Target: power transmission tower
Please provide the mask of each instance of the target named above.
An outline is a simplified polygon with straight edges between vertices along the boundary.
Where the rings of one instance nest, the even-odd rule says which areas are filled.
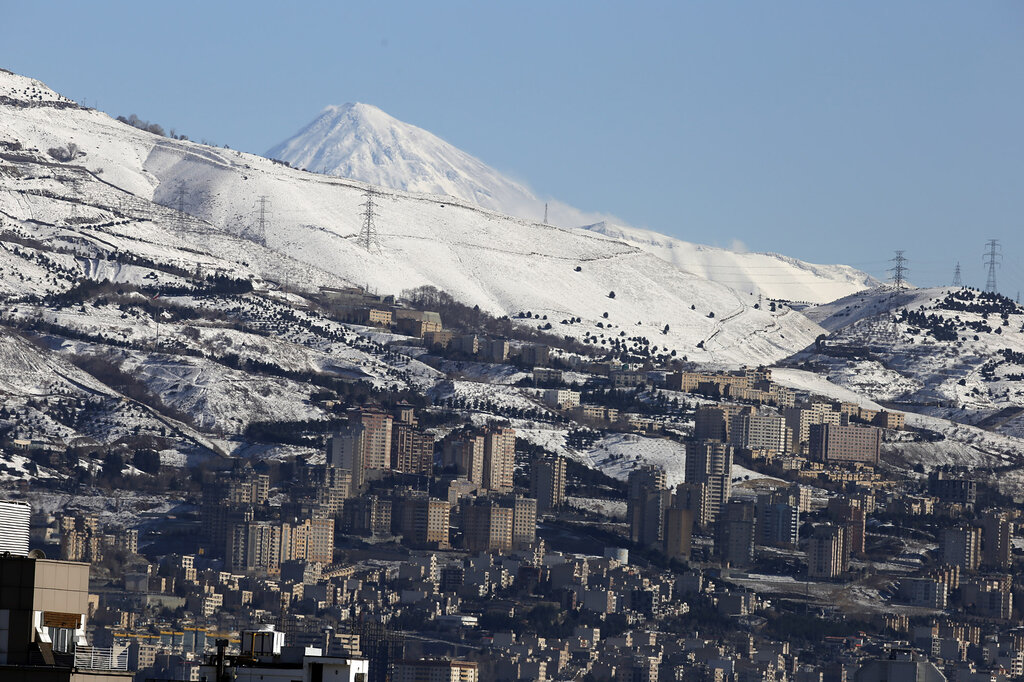
[[[1001,254],[998,240],[994,239],[990,239],[986,244],[987,251],[984,255],[985,259],[985,264],[988,268],[988,275],[986,285],[986,292],[997,292],[996,275],[996,267],[1001,264]]]
[[[962,287],[961,267],[959,262],[957,262],[955,269],[952,286],[955,287]]]
[[[362,247],[368,251],[373,250],[380,251],[380,246],[375,221],[375,215],[374,192],[368,188],[365,194],[366,201],[361,205],[364,209],[363,216],[363,221],[357,241]]]
[[[177,213],[175,220],[179,228],[186,228],[188,223],[185,210],[185,200],[186,188],[184,183],[179,182],[175,189],[175,202]]]
[[[270,217],[270,203],[269,198],[265,195],[261,195],[258,200],[258,212],[255,226],[251,230],[248,236],[254,241],[262,245],[266,246],[266,225]]]
[[[892,278],[893,284],[895,289],[899,290],[903,289],[906,284],[906,274],[910,271],[907,266],[908,260],[904,256],[904,250],[897,250],[894,258],[890,260],[896,264],[888,271],[893,273]]]
[[[548,203],[545,203],[544,216],[544,224],[547,225],[548,223]]]

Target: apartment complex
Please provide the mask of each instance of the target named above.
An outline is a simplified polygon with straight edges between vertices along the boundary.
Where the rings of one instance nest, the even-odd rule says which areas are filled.
[[[489,426],[480,431],[471,428],[451,434],[444,440],[442,450],[442,460],[443,466],[455,469],[458,475],[483,488],[498,492],[507,492],[512,490],[514,484],[515,444],[515,430],[509,427]]]
[[[333,562],[334,534],[335,521],[332,517],[279,522],[263,521],[251,521],[233,526],[231,534],[231,543],[228,555],[232,569],[241,572],[259,572],[273,575],[279,573],[281,564],[292,559],[327,564]]]
[[[809,456],[812,460],[831,463],[858,462],[875,466],[879,463],[880,455],[881,432],[875,427],[848,426],[827,424],[814,424],[809,427]]]
[[[477,662],[440,659],[401,660],[395,667],[394,682],[479,682]]]

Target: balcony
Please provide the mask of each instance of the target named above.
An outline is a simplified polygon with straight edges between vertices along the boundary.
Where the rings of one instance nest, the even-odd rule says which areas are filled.
[[[76,646],[74,650],[74,668],[90,670],[128,671],[128,647],[110,647]]]

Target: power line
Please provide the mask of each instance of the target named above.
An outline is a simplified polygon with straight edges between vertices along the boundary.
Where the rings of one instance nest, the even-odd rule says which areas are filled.
[[[363,214],[363,221],[357,241],[361,246],[368,251],[373,250],[380,251],[380,245],[375,222],[375,215],[374,192],[367,188],[365,195],[366,201],[361,205],[364,209]]]
[[[959,262],[957,262],[955,269],[952,286],[957,288],[962,287],[961,267]]]
[[[904,257],[905,250],[896,250],[894,258],[889,260],[896,264],[888,271],[893,273],[892,278],[894,288],[898,290],[903,289],[906,284],[906,274],[910,271],[906,264],[910,261]]]
[[[997,292],[996,273],[996,267],[1001,264],[1002,253],[1001,255],[998,239],[990,239],[986,244],[987,252],[983,254],[986,259],[985,266],[988,267],[988,276],[985,290],[989,292]]]

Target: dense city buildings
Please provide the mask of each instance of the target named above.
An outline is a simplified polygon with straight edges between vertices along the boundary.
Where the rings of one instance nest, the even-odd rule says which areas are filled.
[[[926,658],[958,682],[981,682],[978,670],[1024,672],[1024,641],[1003,635],[1016,621],[1019,510],[990,504],[964,471],[938,470],[927,476],[894,475],[878,465],[883,435],[907,427],[897,414],[778,389],[768,369],[678,374],[679,385],[703,396],[701,406],[658,401],[666,373],[608,363],[589,385],[565,385],[572,369],[533,368],[524,381],[545,427],[523,418],[467,417],[454,406],[422,408],[406,400],[341,406],[312,453],[253,462],[234,458],[195,468],[176,507],[162,507],[129,529],[114,515],[81,510],[33,516],[25,505],[0,503],[12,530],[4,542],[25,555],[29,536],[93,573],[83,606],[79,595],[68,612],[52,607],[35,616],[53,643],[53,666],[92,660],[91,682],[101,673],[157,680],[196,680],[221,674],[240,679],[454,680],[681,680],[688,682],[837,682],[905,671],[929,675]],[[522,361],[524,350],[477,334],[454,334],[446,343],[434,329],[423,336],[460,361],[512,355]],[[630,391],[651,391],[651,409],[619,404]],[[824,632],[842,632],[848,618],[856,618],[858,632],[827,638]],[[603,471],[569,462],[566,455],[599,464]],[[75,628],[55,629],[81,609]],[[939,519],[930,548],[928,515]],[[366,324],[388,324],[382,315],[368,314]],[[29,647],[29,657],[46,657],[46,647]],[[908,644],[917,652],[904,661],[898,648]],[[554,432],[566,450],[548,449]],[[570,393],[586,400],[566,409]]]

